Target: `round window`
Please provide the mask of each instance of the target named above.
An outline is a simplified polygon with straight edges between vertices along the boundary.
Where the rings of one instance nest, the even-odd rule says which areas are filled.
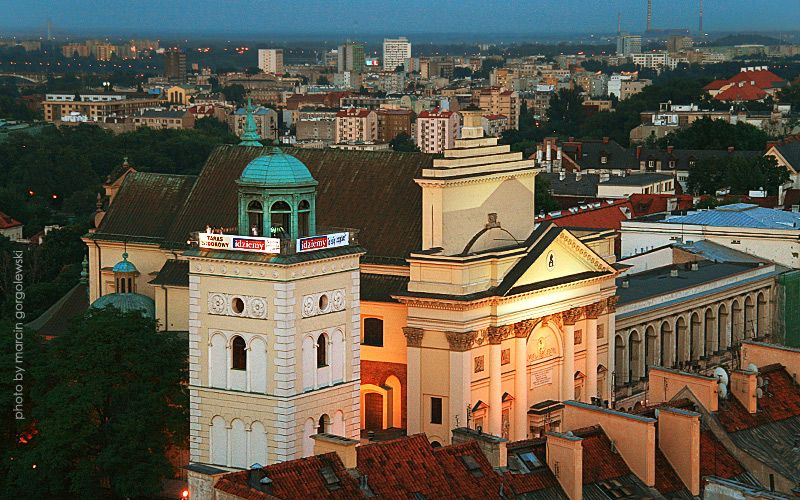
[[[237,297],[233,298],[231,303],[232,307],[232,310],[237,314],[241,314],[244,312],[245,306],[244,302],[241,298]]]
[[[327,294],[324,294],[320,296],[319,301],[319,307],[321,311],[325,311],[328,307],[329,301]]]

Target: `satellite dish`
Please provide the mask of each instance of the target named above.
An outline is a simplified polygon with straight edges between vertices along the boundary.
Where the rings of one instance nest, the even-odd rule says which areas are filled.
[[[763,390],[761,388],[757,388],[756,393],[757,398],[759,398],[759,399],[763,397]]]
[[[719,384],[727,385],[729,383],[729,379],[728,375],[726,371],[723,367],[718,367],[714,369],[713,374]]]
[[[758,368],[754,363],[750,363],[747,367],[747,371],[758,374]]]
[[[724,399],[726,398],[728,393],[727,386],[726,384],[720,384],[719,387],[719,397],[720,399]]]

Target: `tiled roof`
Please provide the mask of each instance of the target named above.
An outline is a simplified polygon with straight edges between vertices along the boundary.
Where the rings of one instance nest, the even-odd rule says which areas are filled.
[[[711,82],[702,88],[706,90],[718,90],[722,88],[724,86],[728,84],[728,80],[718,79]]]
[[[729,79],[728,82],[755,82],[755,86],[765,89],[784,87],[786,80],[768,70],[759,70],[757,71],[743,71],[738,73]]]
[[[316,499],[320,498],[347,499],[362,498],[357,482],[347,471],[337,453],[331,452],[267,466],[262,469],[263,473],[272,480],[272,493],[268,495],[258,490],[253,489],[248,486],[248,470],[225,475],[215,484],[215,489],[233,495],[250,500],[257,500],[269,498],[290,499]],[[339,487],[335,489],[329,489],[321,472],[324,467],[329,467],[339,480]]]
[[[733,157],[754,158],[762,155],[762,151],[732,149],[734,150],[715,150],[676,149],[666,149],[642,148],[638,154],[639,161],[661,160],[661,170],[689,170],[691,162],[703,159],[714,158],[728,158]],[[674,168],[670,167],[670,161],[674,161]]]
[[[590,169],[638,169],[639,165],[634,153],[630,150],[623,147],[614,140],[582,140],[584,141],[574,142],[567,141],[562,144],[563,152],[568,155],[579,165],[582,170]],[[606,157],[606,163],[602,162],[602,157]]]
[[[368,109],[360,108],[347,108],[337,112],[336,117],[351,117],[364,118],[368,116],[372,111]]]
[[[156,277],[148,283],[156,285],[183,287],[188,287],[189,281],[189,264],[188,260],[167,259]]]
[[[157,242],[161,242],[167,234],[170,226],[196,180],[196,176],[188,176],[135,172],[131,172],[125,178],[114,200],[94,235],[97,238],[141,240]],[[187,241],[184,235],[183,242]]]
[[[20,226],[23,224],[4,213],[0,211],[0,229],[8,229]]]
[[[687,210],[693,208],[693,200],[691,195],[653,194],[637,194],[631,195],[628,199],[633,210],[633,216],[638,217],[667,211],[668,201],[676,198],[678,210]]]
[[[37,318],[26,325],[26,327],[38,333],[47,337],[61,335],[67,331],[70,324],[70,320],[86,312],[89,306],[87,285],[80,283],[76,285],[60,299]]]
[[[631,209],[631,204],[626,200],[620,200],[609,204],[606,202],[599,202],[600,207],[593,208],[594,204],[587,205],[587,209],[581,210],[578,206],[578,211],[562,210],[562,215],[555,217],[549,214],[546,218],[540,220],[551,220],[556,226],[571,228],[614,229],[619,230],[621,226],[621,221],[629,220],[622,208]]]
[[[714,96],[714,99],[722,101],[754,101],[764,99],[767,95],[766,91],[756,85],[746,83],[740,87],[737,83]]]
[[[654,173],[647,172],[649,173],[635,173],[631,175],[621,176],[612,176],[606,181],[599,183],[603,185],[622,186],[646,186],[658,182],[662,182],[673,178],[672,174]]]
[[[433,449],[434,460],[438,463],[449,483],[449,495],[462,498],[485,499],[501,498],[500,492],[507,488],[503,485],[503,476],[496,473],[475,440],[462,443]],[[471,472],[461,457],[470,456],[479,469]]]
[[[147,109],[143,110],[140,116],[147,118],[183,118],[187,113],[186,111],[166,110],[161,110]]]
[[[690,224],[714,226],[762,229],[789,230],[793,229],[800,230],[800,213],[788,212],[780,210],[761,208],[754,204],[737,203],[718,207],[714,209],[691,212],[687,215],[666,217],[663,222],[677,224]]]
[[[418,118],[448,118],[452,116],[455,112],[444,110],[440,110],[439,108],[435,108],[430,111],[425,110],[419,113]]]
[[[612,452],[610,440],[600,426],[594,426],[589,428],[572,431],[574,435],[583,439],[582,443],[583,453],[583,484],[585,485],[617,478],[631,474],[631,470],[618,452]]]
[[[562,195],[592,197],[596,197],[597,193],[597,187],[600,181],[600,174],[581,174],[580,179],[576,180],[576,175],[571,173],[566,173],[564,179],[560,179],[560,174],[543,172],[537,175],[548,183],[553,195]]]
[[[733,479],[745,473],[745,469],[741,465],[727,450],[714,435],[710,430],[701,430],[700,437],[700,471],[701,477],[712,475],[726,479]]]
[[[758,413],[750,414],[742,404],[734,397],[729,397],[726,403],[718,412],[718,419],[727,432],[731,433],[794,417],[800,417],[800,389],[783,366],[779,365],[771,365],[759,368],[759,374],[765,381],[769,380],[764,396],[758,400]]]
[[[546,465],[528,473],[517,473],[508,471],[503,473],[505,481],[517,496],[528,495],[522,498],[567,498],[560,486],[557,479],[551,470]],[[532,452],[537,459],[546,464],[546,439],[542,438],[517,441],[506,444],[510,461],[517,453],[526,452]]]
[[[661,493],[670,497],[676,493],[681,492],[687,492],[686,488],[682,481],[659,447],[655,449],[655,471],[656,475],[655,488]]]

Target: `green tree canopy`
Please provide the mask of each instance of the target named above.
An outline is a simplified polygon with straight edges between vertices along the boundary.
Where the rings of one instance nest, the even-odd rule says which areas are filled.
[[[777,194],[778,187],[789,179],[789,174],[786,168],[778,166],[776,160],[770,156],[740,157],[719,156],[700,160],[693,166],[689,168],[688,188],[691,193],[701,195],[706,194],[714,196],[719,189],[730,188],[730,194],[739,195],[747,195],[750,190],[766,189],[769,195]]]
[[[32,365],[33,385],[31,392],[36,433],[30,444],[18,446],[12,453],[11,465],[6,478],[4,498],[141,498],[155,495],[161,491],[163,480],[174,473],[165,453],[171,445],[185,446],[188,432],[187,371],[187,343],[178,334],[157,331],[155,322],[136,313],[122,313],[113,308],[94,312],[72,325],[68,333],[50,342]]]
[[[547,112],[548,125],[555,133],[565,135],[574,134],[584,119],[585,115],[585,111],[582,104],[583,100],[581,93],[582,89],[578,87],[573,89],[561,89],[552,96],[550,100],[550,106]]]
[[[680,129],[660,139],[657,144],[662,148],[672,144],[675,148],[684,149],[722,150],[732,147],[738,150],[755,150],[760,151],[764,149],[770,137],[768,133],[747,123],[740,122],[733,125],[725,121],[707,118],[694,121],[691,126]]]
[[[227,101],[231,101],[239,105],[243,105],[245,101],[246,91],[244,87],[240,84],[234,84],[222,88],[221,90]]]
[[[389,142],[390,146],[394,151],[403,152],[408,152],[419,151],[419,149],[408,134],[401,133],[396,136]]]

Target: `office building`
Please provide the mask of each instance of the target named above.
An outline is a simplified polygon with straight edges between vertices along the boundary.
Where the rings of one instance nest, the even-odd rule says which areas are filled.
[[[404,37],[400,37],[396,39],[384,39],[383,44],[383,67],[384,71],[394,71],[399,66],[403,66],[406,64],[406,60],[411,57],[411,43]]]
[[[348,42],[339,46],[337,51],[338,59],[338,63],[337,68],[339,73],[343,73],[347,71],[353,72],[359,74],[364,71],[365,63],[365,51],[364,44],[356,42]]]
[[[179,48],[169,48],[164,51],[164,77],[169,80],[180,81],[185,81],[187,69],[186,62],[186,54],[184,50]]]
[[[617,55],[626,56],[636,53],[642,53],[642,37],[639,35],[620,35],[617,39]]]
[[[283,49],[258,49],[258,67],[262,72],[276,74],[281,74],[284,72]]]

